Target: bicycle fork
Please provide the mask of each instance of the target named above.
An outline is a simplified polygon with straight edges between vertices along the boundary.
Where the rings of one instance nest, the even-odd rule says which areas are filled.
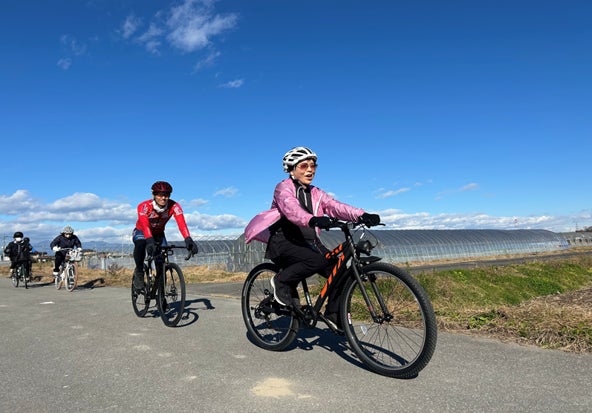
[[[366,303],[367,307],[374,322],[381,324],[386,321],[387,323],[393,319],[393,315],[389,313],[387,306],[380,292],[376,283],[376,276],[372,274],[362,276],[359,264],[354,260],[350,268],[353,277],[360,287],[360,291]],[[364,286],[364,282],[369,282],[380,307],[383,316],[379,316],[375,310],[374,306]]]

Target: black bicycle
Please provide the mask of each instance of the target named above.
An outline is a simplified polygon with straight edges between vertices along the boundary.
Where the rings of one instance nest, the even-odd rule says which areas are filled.
[[[326,258],[336,261],[325,282],[320,282],[318,295],[313,304],[307,280],[301,281],[298,292],[303,293],[305,301],[302,305],[299,298],[289,307],[282,306],[275,299],[270,281],[281,269],[273,263],[262,263],[253,268],[247,277],[242,290],[241,302],[243,318],[250,336],[257,345],[267,350],[282,351],[293,342],[301,325],[308,328],[314,328],[319,320],[323,321],[337,334],[341,333],[327,322],[320,309],[335,288],[341,290],[339,318],[351,348],[363,363],[376,373],[397,378],[408,378],[416,376],[429,362],[435,350],[437,338],[437,327],[435,315],[430,301],[425,291],[418,281],[405,271],[391,264],[380,262],[381,258],[369,255],[378,242],[367,229],[367,225],[333,220],[330,228],[340,228],[346,240],[328,253]],[[356,227],[356,233],[357,243],[352,232]]]
[[[11,277],[12,283],[15,288],[19,286],[19,283],[22,283],[27,290],[28,288],[28,284],[30,280],[29,261],[18,261],[15,268],[14,267],[14,272]]]
[[[167,245],[165,246],[157,246],[154,256],[148,256],[144,265],[144,288],[140,289],[135,288],[132,281],[131,291],[132,303],[135,312],[138,317],[144,317],[148,311],[152,299],[156,300],[156,305],[161,318],[165,325],[172,327],[176,326],[182,318],[185,306],[186,289],[184,277],[181,268],[175,263],[169,262],[169,255],[173,255],[173,249],[180,248],[186,249],[182,246]],[[188,260],[192,257],[193,253],[189,252],[185,259]]]

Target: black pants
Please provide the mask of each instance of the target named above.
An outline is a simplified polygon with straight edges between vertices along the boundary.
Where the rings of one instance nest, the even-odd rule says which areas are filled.
[[[14,270],[17,266],[19,264],[22,262],[24,262],[28,269],[29,275],[33,274],[32,273],[32,261],[30,260],[11,260],[10,266],[11,267],[9,268]]]
[[[143,271],[144,265],[144,261],[146,257],[146,240],[140,230],[134,230],[133,240],[134,246],[133,256],[136,267],[140,272]],[[154,241],[156,245],[166,245],[166,241],[164,234],[161,236],[153,236]]]
[[[62,252],[58,251],[55,254],[54,272],[59,272],[61,266],[65,260],[66,254]]]
[[[331,263],[325,257],[325,253],[329,250],[321,244],[315,246],[304,243],[291,241],[285,238],[282,232],[277,232],[270,237],[268,244],[266,255],[277,265],[281,268],[277,276],[279,281],[295,287],[301,281],[317,273],[324,275],[327,268]],[[339,300],[341,291],[334,291],[329,296],[326,310],[329,312],[337,312],[339,308]]]

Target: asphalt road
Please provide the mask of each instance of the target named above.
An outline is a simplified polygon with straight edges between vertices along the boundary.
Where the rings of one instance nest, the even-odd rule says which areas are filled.
[[[294,346],[283,352],[269,352],[256,347],[247,339],[238,299],[211,286],[194,285],[189,288],[187,314],[178,328],[167,328],[154,314],[138,319],[133,312],[128,289],[104,287],[76,290],[71,293],[56,290],[52,285],[34,284],[31,289],[13,288],[8,278],[0,278],[0,384],[0,412],[154,412],[158,411],[197,412],[325,411],[330,412],[592,412],[592,355],[578,355],[458,335],[440,334],[434,358],[416,379],[404,380],[388,378],[367,371],[350,351],[344,338],[334,335],[322,325],[318,329],[301,331]]]

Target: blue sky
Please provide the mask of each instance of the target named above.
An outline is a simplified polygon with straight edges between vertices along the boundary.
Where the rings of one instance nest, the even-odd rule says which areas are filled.
[[[22,0],[5,3],[0,17],[1,51],[0,88],[2,152],[0,202],[0,232],[7,236],[20,229],[34,240],[53,238],[66,223],[74,227],[81,239],[120,242],[129,236],[136,220],[136,204],[150,197],[150,185],[156,180],[169,180],[174,187],[173,198],[182,204],[193,236],[240,234],[250,218],[270,205],[274,185],[286,176],[280,167],[283,154],[294,146],[308,146],[319,154],[319,167],[314,183],[344,202],[379,213],[388,229],[540,228],[560,232],[592,225],[592,197],[589,192],[592,83],[592,3],[587,1],[344,1],[202,0],[157,1],[99,0],[47,2]],[[173,221],[166,230],[170,240],[180,238]]]

